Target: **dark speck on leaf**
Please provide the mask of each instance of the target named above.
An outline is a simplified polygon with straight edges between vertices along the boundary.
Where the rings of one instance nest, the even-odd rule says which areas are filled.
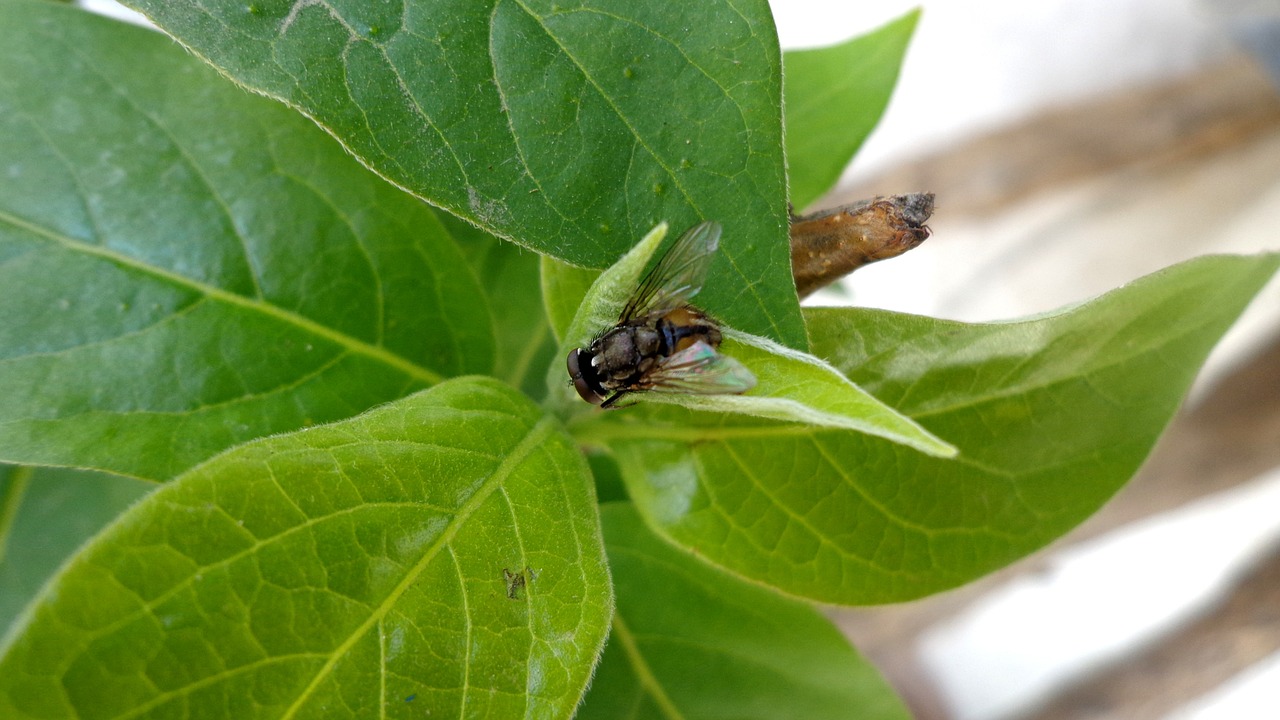
[[[518,571],[514,573],[504,567],[503,572],[507,597],[512,600],[516,600],[520,599],[521,592],[526,586],[527,581],[524,571]]]

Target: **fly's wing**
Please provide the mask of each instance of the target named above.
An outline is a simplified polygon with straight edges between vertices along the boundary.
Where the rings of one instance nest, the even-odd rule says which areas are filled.
[[[722,229],[719,223],[708,221],[689,229],[671,246],[657,263],[644,277],[622,311],[619,322],[623,323],[632,319],[665,312],[687,304],[702,288],[705,273],[717,248]]]
[[[700,394],[738,394],[745,393],[756,385],[756,378],[747,368],[735,359],[721,354],[704,342],[698,341],[689,347],[668,357],[649,373],[645,378],[646,389],[657,392]]]

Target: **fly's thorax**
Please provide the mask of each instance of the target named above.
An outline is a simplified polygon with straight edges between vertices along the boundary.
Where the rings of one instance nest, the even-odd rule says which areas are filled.
[[[593,355],[592,364],[601,377],[606,380],[624,380],[646,370],[658,356],[662,354],[662,335],[656,328],[648,324],[627,324],[613,328],[594,343],[591,348]]]
[[[573,348],[566,359],[566,368],[576,391],[584,401],[606,408],[618,407],[618,399],[640,392],[671,392],[705,394],[740,394],[753,388],[756,379],[742,364],[715,352],[723,339],[718,323],[687,302],[702,289],[705,273],[717,247],[722,228],[716,222],[704,222],[685,232],[645,275],[620,312],[618,324],[595,339],[588,347]]]

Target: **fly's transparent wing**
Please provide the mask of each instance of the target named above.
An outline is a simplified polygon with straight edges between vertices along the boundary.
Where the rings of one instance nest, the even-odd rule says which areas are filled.
[[[656,313],[663,313],[686,304],[701,290],[706,271],[717,248],[722,229],[720,223],[708,221],[687,230],[665,253],[657,263],[643,278],[621,313],[620,323],[636,318]]]
[[[698,341],[689,347],[668,357],[645,377],[646,389],[656,392],[699,394],[738,394],[745,393],[756,385],[756,378],[747,368],[735,359],[721,354],[704,342]]]

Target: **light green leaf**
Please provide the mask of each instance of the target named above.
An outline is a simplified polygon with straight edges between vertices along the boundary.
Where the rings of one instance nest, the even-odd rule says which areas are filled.
[[[11,0],[0,9],[0,202],[0,416],[0,460],[97,468],[162,480],[239,441],[352,415],[452,375],[492,370],[494,331],[483,294],[452,240],[430,210],[363,169],[319,129],[276,103],[241,92],[158,34],[52,3]]]
[[[817,49],[787,51],[783,57],[786,137],[790,199],[797,210],[804,208],[831,188],[881,118],[896,84],[900,67],[920,15],[920,10],[914,10],[870,33],[833,46]],[[897,188],[892,192],[907,192],[910,188]]]
[[[769,340],[724,328],[725,339],[719,350],[745,365],[756,376],[757,386],[745,395],[697,395],[677,393],[637,393],[638,403],[670,404],[710,413],[731,413],[794,423],[867,432],[912,446],[923,452],[945,456],[954,455],[955,449],[857,387],[830,365],[813,356],[790,349]],[[571,348],[585,346],[603,330],[613,326],[668,230],[665,224],[655,227],[635,248],[616,264],[599,275],[586,292],[572,320],[568,323],[560,351],[563,357]],[[615,431],[630,433],[634,426],[609,425],[614,413],[596,410],[581,402],[568,383],[567,370],[560,364],[553,363],[547,376],[552,401],[578,415],[592,417],[599,428],[578,425],[580,436],[604,441]],[[581,276],[544,263],[544,292],[549,308],[561,307],[580,295]],[[789,433],[798,428],[782,427],[778,432]],[[552,309],[552,316],[565,314]]]
[[[576,707],[606,633],[613,605],[589,471],[570,439],[523,396],[490,379],[463,377],[341,423],[249,443],[222,454],[154,492],[97,538],[45,589],[21,633],[10,637],[0,660],[0,717],[160,717],[202,714],[241,718],[568,717]]]
[[[64,469],[0,466],[0,636],[10,629],[19,613],[32,599],[40,588],[78,547],[126,508],[157,485],[134,479],[100,473]]]
[[[652,525],[664,535],[722,567],[796,595],[832,603],[871,604],[907,600],[963,584],[1042,547],[1088,517],[1132,476],[1169,420],[1209,350],[1280,264],[1280,254],[1257,257],[1211,257],[1184,263],[1064,311],[1019,321],[975,325],[852,308],[813,309],[807,313],[815,350],[855,382],[961,449],[956,459],[937,459],[865,434],[802,428],[788,434],[763,423],[692,413],[611,431],[608,442],[618,457],[630,495]]]
[[[862,659],[830,623],[809,606],[732,577],[663,542],[646,529],[631,505],[615,503],[602,507],[602,521],[618,598],[611,638],[578,719],[665,718],[692,720],[726,718],[771,720],[777,718],[888,720],[907,720],[908,712],[872,666]]]
[[[724,252],[713,268],[705,306],[735,326],[801,348],[807,342],[790,278],[782,140],[780,51],[765,0],[712,0],[677,4],[656,0],[614,0],[574,6],[551,0],[410,0],[400,3],[203,0],[129,0],[129,4],[240,84],[294,106],[326,128],[367,165],[399,186],[502,237],[577,265],[603,267],[617,259],[648,229],[663,219],[679,229],[712,219],[725,224]]]
[[[789,349],[762,338],[726,329],[720,351],[744,364],[757,378],[757,386],[745,395],[696,395],[653,393],[641,396],[644,401],[675,405],[705,412],[732,413],[812,426],[845,429],[866,433],[907,445],[921,452],[942,457],[955,456],[956,449],[854,384],[829,364],[814,356]]]

